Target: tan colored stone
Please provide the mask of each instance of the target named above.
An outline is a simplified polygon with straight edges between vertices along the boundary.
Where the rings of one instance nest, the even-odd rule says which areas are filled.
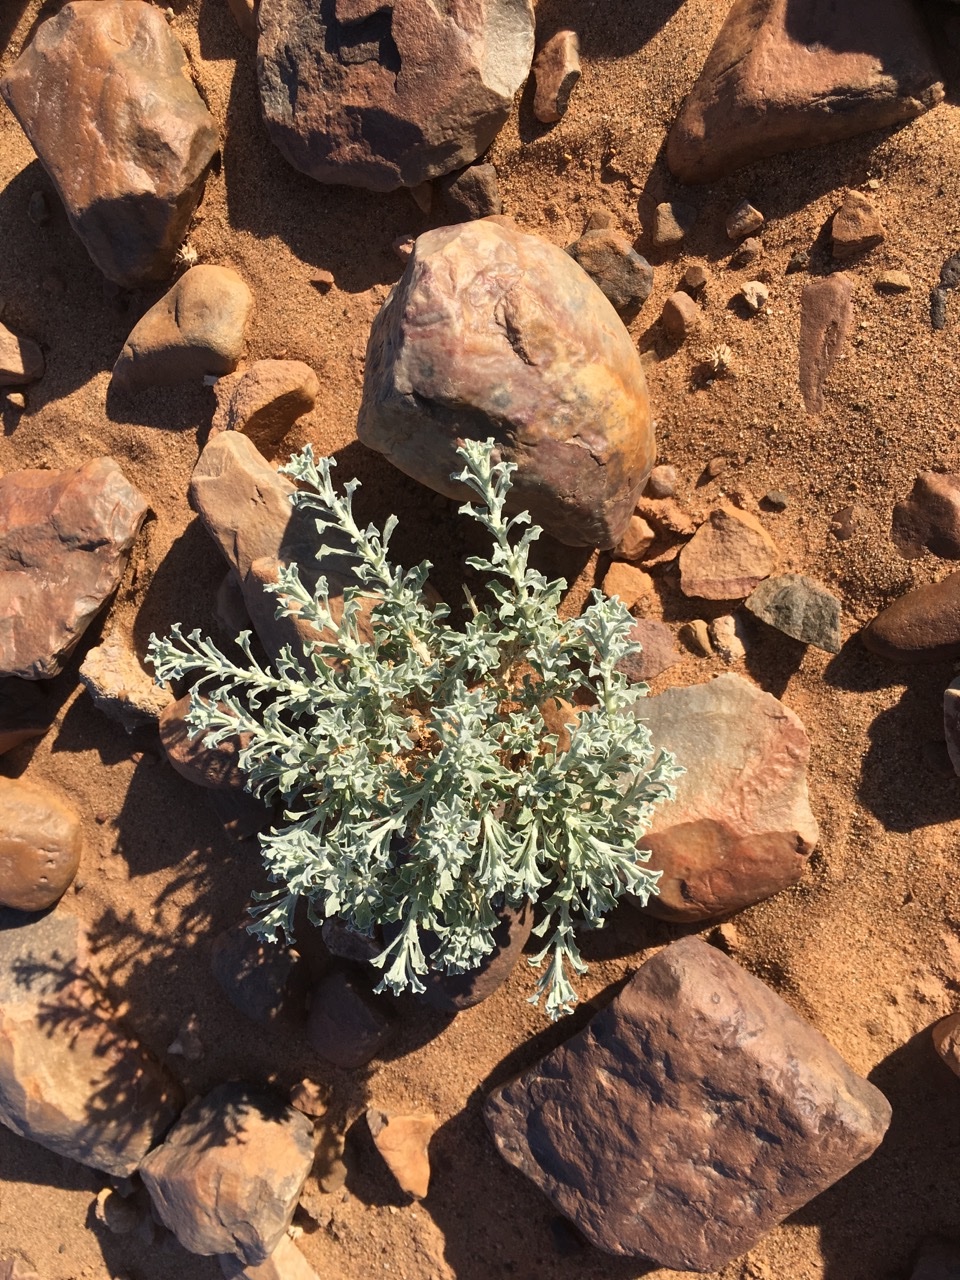
[[[39,911],[48,908],[60,898],[76,876],[83,849],[82,825],[79,816],[63,795],[49,786],[25,780],[0,777],[0,905],[27,911]]]
[[[934,1046],[938,1054],[955,1075],[960,1076],[960,1014],[955,1013],[943,1018],[934,1025],[931,1031]]]
[[[943,99],[943,85],[920,16],[908,0],[845,0],[842,5],[816,3],[796,4],[789,0],[735,0],[697,81],[682,107],[667,141],[667,162],[672,172],[684,182],[711,182],[757,160],[799,148],[817,146],[899,123],[922,113]]]
[[[627,609],[631,610],[652,594],[654,590],[653,580],[649,575],[630,563],[619,561],[613,561],[604,577],[602,587],[604,594],[610,597],[617,597]]]
[[[221,1255],[219,1259],[225,1280],[318,1280],[317,1274],[293,1241],[286,1235],[279,1243],[271,1255],[263,1263],[244,1265],[242,1260],[230,1255]]]
[[[641,560],[644,554],[654,542],[656,534],[644,518],[635,513],[631,518],[626,530],[613,554],[619,559],[632,562]]]
[[[845,273],[837,272],[830,276],[810,281],[804,288],[801,298],[801,321],[799,350],[800,386],[807,413],[820,413],[824,407],[823,386],[845,343],[853,322],[853,282]]]
[[[42,352],[37,344],[30,339],[17,336],[0,323],[0,387],[25,385],[40,378],[44,372],[45,364]]]
[[[846,263],[880,244],[885,238],[885,231],[878,212],[872,200],[861,191],[848,190],[841,206],[834,215],[831,222],[832,253],[835,260]]]
[[[261,452],[269,453],[277,447],[298,419],[313,409],[320,390],[319,380],[313,370],[303,362],[291,360],[258,360],[240,374],[221,379],[215,389],[218,405],[212,422],[211,435],[227,430],[238,430],[249,436]]]
[[[158,685],[141,665],[134,649],[132,639],[116,626],[107,633],[99,644],[88,651],[79,670],[79,678],[99,710],[122,725],[128,733],[146,725],[156,725],[158,718],[171,699],[170,688],[165,685]]]
[[[258,77],[262,110],[269,137],[292,165],[321,182],[343,183],[381,191],[418,185],[471,163],[486,150],[510,113],[515,93],[529,72],[534,49],[534,18],[531,0],[446,0],[441,6],[425,0],[390,0],[390,4],[342,1],[322,6],[302,0],[259,0]]]
[[[253,296],[242,278],[230,268],[201,264],[188,270],[156,304],[144,315],[131,332],[113,369],[112,383],[118,390],[131,391],[149,386],[201,381],[205,375],[223,375],[235,369],[243,353],[246,329],[253,307]]]
[[[776,546],[756,517],[735,507],[723,505],[713,510],[680,554],[681,589],[686,596],[712,600],[732,600],[746,597],[777,568],[778,556]]]
[[[359,438],[414,478],[453,498],[468,499],[471,493],[449,476],[463,467],[454,450],[459,434],[495,438],[500,456],[517,464],[510,498],[511,510],[529,509],[533,520],[566,545],[616,546],[656,456],[648,396],[639,354],[616,311],[566,253],[543,240],[487,219],[422,234],[402,279],[375,321],[368,347],[363,400],[358,423]]]
[[[543,123],[554,123],[560,120],[566,113],[570,97],[581,77],[579,37],[575,31],[562,29],[549,38],[535,55],[532,69],[536,87],[533,108],[535,117]]]
[[[699,329],[703,319],[701,311],[692,297],[686,291],[680,290],[668,296],[664,303],[661,315],[661,322],[665,332],[670,340],[677,343],[683,342]]]
[[[747,237],[753,235],[763,227],[765,220],[763,214],[745,198],[731,211],[726,220],[726,230],[728,238],[733,241],[740,241]]]
[[[74,470],[60,472],[36,470],[12,472],[0,478],[0,675],[14,675],[33,680],[57,675],[72,650],[121,582],[133,543],[148,510],[144,497],[126,480],[113,458],[97,458]]]
[[[0,92],[21,124],[64,204],[69,220],[98,268],[114,283],[131,288],[166,277],[202,194],[206,174],[220,144],[216,124],[193,85],[186,56],[159,8],[141,0],[74,0],[40,25],[24,52],[0,83]]]
[[[366,1113],[366,1121],[374,1143],[402,1191],[416,1199],[422,1199],[427,1195],[430,1177],[428,1144],[439,1124],[438,1117],[432,1113],[398,1114],[370,1107]]]

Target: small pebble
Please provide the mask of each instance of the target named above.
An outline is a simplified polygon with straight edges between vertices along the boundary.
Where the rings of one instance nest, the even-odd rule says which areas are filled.
[[[661,464],[654,467],[648,478],[644,492],[649,497],[659,499],[673,497],[676,491],[677,479],[676,469],[670,464]]]
[[[931,290],[930,301],[930,315],[931,327],[935,330],[941,330],[946,327],[947,319],[947,290],[941,286]]]
[[[769,298],[769,287],[761,281],[751,281],[744,284],[741,289],[740,295],[749,311],[754,314],[760,311],[766,304]]]
[[[694,207],[678,201],[658,203],[655,211],[652,233],[652,241],[655,247],[663,249],[680,245],[696,222],[697,211]]]
[[[23,412],[26,408],[26,399],[23,392],[15,391],[8,391],[6,394],[6,402],[8,407],[17,412]]]
[[[322,292],[325,292],[332,288],[335,282],[333,274],[327,269],[318,269],[315,274],[312,281],[313,285]]]
[[[740,619],[732,615],[723,615],[713,620],[709,626],[709,636],[715,651],[728,665],[742,660],[747,653]]]
[[[744,199],[731,211],[726,220],[726,230],[728,238],[733,241],[740,241],[758,231],[764,224],[764,216],[748,200]]]
[[[831,518],[830,532],[840,541],[846,541],[853,537],[859,525],[857,509],[853,506],[849,506],[835,512]]]
[[[614,551],[614,555],[617,559],[632,562],[639,561],[654,541],[655,537],[654,531],[647,522],[641,516],[634,514],[631,518],[626,531]]]
[[[895,270],[882,273],[875,281],[875,289],[879,292],[893,294],[908,292],[913,288],[911,278],[906,272]]]
[[[683,291],[678,291],[666,297],[661,314],[663,327],[668,337],[675,343],[680,343],[697,331],[700,326],[702,317],[700,310],[689,294]]]
[[[614,560],[603,579],[602,590],[607,597],[618,597],[626,608],[631,611],[653,592],[653,581],[648,574],[628,563]]]
[[[729,459],[721,455],[717,455],[709,461],[704,469],[703,475],[708,480],[716,479],[729,466]]]
[[[593,206],[589,213],[583,231],[618,229],[618,220],[615,214],[603,206]]]
[[[392,248],[394,252],[403,262],[407,262],[412,255],[415,243],[416,237],[411,234],[399,235],[393,242]]]
[[[785,510],[789,503],[788,495],[781,491],[768,491],[761,500],[761,505],[765,510],[777,512],[781,512]]]
[[[27,212],[30,220],[35,226],[46,226],[50,219],[50,209],[45,193],[40,190],[35,190],[30,197]]]
[[[709,282],[709,274],[703,266],[696,264],[692,264],[686,268],[680,283],[680,288],[691,295],[694,299],[699,299],[704,293]]]
[[[791,274],[808,270],[810,260],[810,252],[805,250],[801,250],[793,253],[788,261],[785,270],[786,274]]]
[[[631,310],[643,305],[652,290],[654,271],[645,258],[636,253],[626,236],[614,230],[599,230],[586,233],[578,240],[568,247],[567,252],[588,274],[618,311]]]
[[[871,199],[862,192],[852,190],[847,192],[842,205],[833,216],[831,227],[833,257],[836,261],[848,262],[880,244],[885,238],[885,231],[876,208]]]
[[[750,236],[743,241],[731,257],[729,264],[731,268],[740,269],[752,265],[760,260],[763,254],[762,242],[756,237]]]
[[[940,277],[940,286],[946,289],[956,288],[960,281],[960,253],[952,255],[946,260],[941,268]]]
[[[707,622],[701,619],[694,619],[683,624],[679,630],[679,638],[691,652],[699,656],[706,657],[712,656],[714,652]]]

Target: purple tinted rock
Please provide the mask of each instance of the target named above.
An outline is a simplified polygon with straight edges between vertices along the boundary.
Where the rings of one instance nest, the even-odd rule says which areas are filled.
[[[960,658],[960,572],[956,572],[935,583],[922,585],[909,591],[878,614],[860,633],[862,641],[867,649],[889,660],[908,663],[924,663]]]
[[[247,1017],[263,1026],[270,1026],[281,1020],[301,1021],[304,1013],[307,979],[299,953],[289,947],[264,941],[251,933],[244,921],[219,935],[214,941],[211,954],[211,969],[218,983],[232,1005]]]
[[[667,625],[654,619],[639,619],[633,622],[629,640],[642,645],[642,651],[621,660],[616,668],[632,683],[649,681],[680,661],[681,655],[677,649],[673,633]]]
[[[346,1069],[353,1069],[363,1066],[374,1058],[393,1036],[396,1027],[382,1005],[376,1002],[360,979],[337,969],[321,980],[313,994],[307,1029],[307,1039],[318,1055],[334,1065]]]

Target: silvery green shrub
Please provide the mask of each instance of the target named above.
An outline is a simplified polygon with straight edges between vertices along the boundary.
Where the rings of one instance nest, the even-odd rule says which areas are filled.
[[[309,447],[284,469],[303,486],[291,499],[316,517],[319,563],[349,547],[356,587],[344,591],[342,617],[334,618],[323,577],[308,591],[295,564],[280,571],[278,616],[295,613],[323,634],[304,657],[287,648],[273,665],[261,665],[252,652],[249,631],[237,637],[244,661],[235,661],[198,633],[150,639],[150,655],[158,680],[194,679],[188,723],[212,745],[236,733],[250,734],[239,760],[253,793],[282,807],[282,821],[261,838],[264,861],[275,891],[260,896],[254,928],[267,940],[290,939],[296,901],[306,899],[313,924],[335,915],[366,936],[387,925],[390,942],[373,962],[383,973],[378,989],[421,991],[427,968],[453,975],[473,970],[493,949],[499,911],[529,901],[537,905],[542,950],[530,963],[544,967],[533,1002],[542,994],[553,1019],[576,1002],[570,971],[585,972],[574,932],[578,926],[598,927],[624,891],[646,902],[660,877],[643,866],[649,855],[636,849],[655,803],[671,796],[680,770],[669,754],[653,749],[647,729],[631,710],[639,694],[617,670],[618,661],[639,648],[628,640],[633,620],[620,602],[595,592],[581,616],[562,620],[557,611],[566,583],[548,580],[528,564],[530,547],[541,533],[524,512],[509,518],[504,511],[514,464],[494,461],[494,441],[464,443],[457,477],[478,499],[460,508],[489,531],[493,551],[466,563],[489,577],[482,605],[468,594],[469,618],[461,628],[449,624],[447,607],[424,599],[429,563],[401,570],[387,558],[395,516],[380,530],[358,526],[352,508],[356,479],[339,495],[332,482],[333,459],[315,459]],[[548,732],[540,708],[551,698],[582,704],[568,741]],[[363,598],[374,600],[371,641],[359,624]]]

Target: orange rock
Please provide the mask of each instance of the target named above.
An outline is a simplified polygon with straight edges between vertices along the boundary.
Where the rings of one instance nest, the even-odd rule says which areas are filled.
[[[760,582],[775,571],[778,561],[777,548],[758,520],[749,513],[723,504],[710,513],[707,520],[680,553],[681,589],[686,596],[714,600],[740,599],[749,595]]]
[[[427,1195],[430,1177],[428,1144],[439,1123],[437,1116],[432,1113],[422,1113],[399,1115],[379,1109],[369,1109],[366,1113],[367,1123],[375,1144],[402,1191],[419,1200]]]
[[[618,597],[627,609],[631,610],[641,601],[651,595],[654,589],[651,576],[627,562],[615,561],[610,566],[604,578],[602,586],[604,594],[610,597]]]
[[[25,780],[0,778],[0,905],[27,911],[43,911],[59,899],[76,876],[83,848],[82,826],[78,815],[63,795],[47,786]]]

